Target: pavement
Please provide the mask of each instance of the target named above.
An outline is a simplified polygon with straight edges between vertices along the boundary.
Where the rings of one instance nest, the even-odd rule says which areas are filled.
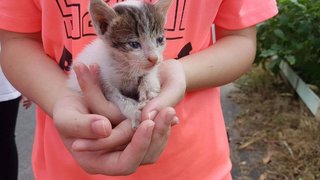
[[[18,179],[21,180],[34,180],[34,177],[32,172],[31,159],[31,153],[33,142],[34,135],[35,119],[35,107],[33,104],[28,110],[24,109],[20,104],[19,110],[16,128],[16,141],[18,150],[19,158],[19,174]]]
[[[33,142],[35,122],[35,106],[33,105],[30,109],[26,110],[20,106],[17,122],[16,133],[16,139],[18,148],[19,158],[19,180],[35,180],[32,172],[31,161],[31,153]],[[232,129],[233,122],[239,109],[235,104],[228,99],[227,94],[235,88],[233,84],[229,84],[221,87],[221,102],[228,132],[230,137],[230,141],[231,157],[232,161],[237,161],[237,152],[236,152],[232,141],[233,137],[237,135]],[[237,179],[238,170],[237,163],[233,163],[235,164],[232,171],[232,175],[234,179]]]
[[[231,83],[221,87],[221,104],[224,116],[224,118],[228,135],[229,139],[230,152],[230,156],[233,166],[232,164],[232,169],[231,174],[234,180],[240,179],[240,169],[239,165],[240,161],[240,154],[238,150],[237,151],[237,146],[235,140],[239,139],[239,135],[238,131],[234,128],[233,129],[234,121],[240,109],[237,104],[233,102],[228,98],[228,94],[232,91],[236,90],[236,87]]]

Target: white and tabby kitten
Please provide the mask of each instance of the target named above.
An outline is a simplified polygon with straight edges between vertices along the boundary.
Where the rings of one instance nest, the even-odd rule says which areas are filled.
[[[94,42],[86,47],[75,60],[81,62],[87,65],[96,64],[100,65],[100,77],[102,89],[106,98],[117,105],[125,116],[132,121],[132,127],[136,128],[139,124],[141,120],[141,110],[149,100],[157,96],[160,91],[160,84],[158,76],[158,65],[163,61],[162,53],[165,45],[164,26],[168,9],[171,4],[172,0],[160,0],[156,3],[152,4],[136,0],[129,0],[116,4],[113,8],[109,6],[101,0],[90,0],[89,11],[96,32],[98,37]],[[68,85],[71,89],[81,92],[81,91],[74,72],[70,74]]]

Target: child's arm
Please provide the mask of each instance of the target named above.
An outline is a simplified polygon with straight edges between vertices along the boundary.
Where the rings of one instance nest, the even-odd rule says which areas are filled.
[[[158,147],[161,149],[165,145],[170,128],[171,120],[175,117],[170,108],[165,109],[159,113],[154,122],[150,120],[142,122],[138,129],[134,132],[129,124],[126,120],[114,129],[111,129],[111,125],[108,119],[103,116],[93,114],[89,114],[89,106],[82,96],[69,90],[66,86],[67,77],[55,62],[43,52],[40,33],[28,34],[16,33],[4,31],[0,31],[0,38],[2,44],[2,48],[0,60],[1,66],[8,79],[14,84],[17,89],[28,97],[37,104],[53,118],[62,140],[67,148],[82,168],[91,173],[97,173],[113,175],[123,175],[133,173],[142,161],[146,163],[151,163],[156,157],[146,159],[146,153],[153,154],[159,157],[158,148],[151,147]],[[109,152],[104,153],[92,151],[90,153],[86,152],[77,151],[73,149],[74,143],[78,138],[98,138],[101,137],[108,137],[109,148],[114,149],[125,142],[130,142],[123,151]],[[165,134],[160,134],[164,131],[169,131]]]
[[[212,46],[205,50],[195,54],[185,57],[181,61],[185,71],[187,83],[187,90],[199,89],[218,86],[226,84],[236,79],[248,70],[251,66],[255,56],[256,48],[256,31],[255,27],[250,27],[245,29],[239,30],[229,30],[218,27],[216,27],[217,42]]]
[[[13,33],[2,31],[1,36],[2,49],[1,52],[1,64],[6,75],[15,86],[27,96],[34,101],[52,117],[52,110],[56,100],[59,99],[58,96],[62,96],[64,91],[65,86],[63,84],[66,77],[64,74],[51,59],[44,54],[41,45],[41,36],[39,33],[29,34],[25,34]]]
[[[226,84],[238,78],[250,68],[255,56],[256,46],[256,27],[251,27],[240,30],[228,30],[220,27],[216,27],[217,42],[208,48],[200,52],[190,55],[178,60],[167,60],[162,67],[161,73],[161,77],[164,77],[162,84],[161,91],[158,97],[149,102],[143,110],[142,117],[146,117],[148,113],[154,110],[159,110],[163,107],[176,105],[184,95],[185,91],[189,91],[214,87]]]

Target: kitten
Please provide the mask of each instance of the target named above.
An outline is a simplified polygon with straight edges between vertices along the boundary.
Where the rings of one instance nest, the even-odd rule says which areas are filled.
[[[79,55],[76,60],[87,65],[96,64],[100,65],[100,79],[102,89],[106,98],[117,105],[121,111],[123,115],[132,121],[132,127],[135,128],[140,124],[141,118],[141,110],[146,104],[150,100],[158,95],[160,91],[160,84],[158,74],[158,65],[163,61],[162,53],[165,46],[164,27],[167,12],[172,0],[160,0],[156,3],[152,4],[136,0],[129,0],[116,4],[113,8],[109,6],[101,0],[90,0],[89,11],[98,38],[85,48]],[[72,89],[81,92],[75,73],[73,72],[69,77],[68,86]]]

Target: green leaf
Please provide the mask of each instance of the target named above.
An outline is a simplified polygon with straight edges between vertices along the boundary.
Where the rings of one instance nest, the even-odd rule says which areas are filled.
[[[275,71],[279,62],[284,61],[288,62],[290,65],[300,69],[300,72],[306,80],[309,80],[320,87],[320,22],[320,0],[276,0],[279,8],[279,15],[265,22],[258,26],[257,41],[257,62],[262,64],[268,61],[269,69]]]
[[[260,54],[259,56],[263,58],[267,58],[272,56],[276,54],[276,51],[272,50],[263,50]]]
[[[283,40],[285,39],[285,35],[281,29],[275,29],[274,32],[275,35]]]
[[[290,55],[289,56],[285,56],[285,57],[287,61],[290,65],[294,65],[296,62],[296,58],[294,56]]]
[[[277,66],[281,63],[280,62],[279,60],[273,60],[269,63],[271,64],[268,64],[268,67],[272,72],[277,73],[279,67]]]
[[[284,24],[285,25],[289,23],[289,19],[287,15],[283,14],[281,15],[278,16],[278,17],[280,24]]]

